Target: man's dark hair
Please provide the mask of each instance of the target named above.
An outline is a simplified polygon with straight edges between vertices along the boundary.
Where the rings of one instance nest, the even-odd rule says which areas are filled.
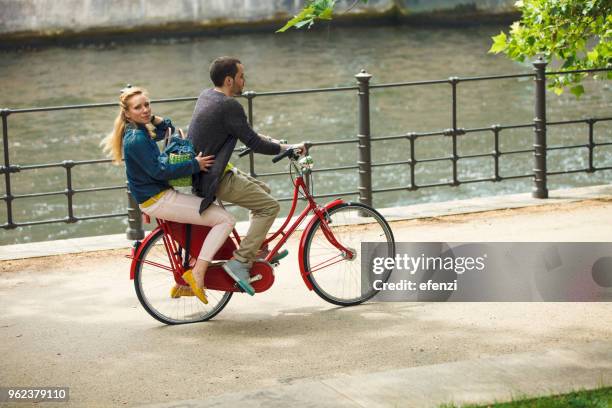
[[[234,79],[238,71],[237,64],[241,64],[241,61],[236,58],[230,57],[220,57],[215,59],[212,63],[210,67],[210,77],[215,86],[223,86],[224,79],[228,76]]]

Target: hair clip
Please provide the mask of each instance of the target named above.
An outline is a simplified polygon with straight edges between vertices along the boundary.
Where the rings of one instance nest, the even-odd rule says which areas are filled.
[[[122,94],[128,90],[128,89],[132,88],[132,85],[131,84],[127,84],[125,88],[124,86],[124,88],[120,90],[120,94]]]

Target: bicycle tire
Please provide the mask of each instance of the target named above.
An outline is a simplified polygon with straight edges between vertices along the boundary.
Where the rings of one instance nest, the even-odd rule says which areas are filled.
[[[343,245],[356,251],[356,256],[351,259],[343,259],[327,266],[321,266],[338,257],[343,258],[341,251],[331,244],[324,235],[321,220],[317,219],[306,233],[302,259],[304,269],[307,273],[307,277],[317,295],[330,303],[341,306],[351,306],[360,304],[374,297],[380,291],[364,283],[361,270],[361,242],[379,242],[384,244],[382,248],[384,256],[395,257],[395,243],[392,231],[388,223],[380,213],[371,207],[360,203],[342,203],[327,210],[328,224],[337,240]],[[391,270],[387,270],[375,279],[387,282],[391,274]]]
[[[170,325],[201,322],[209,320],[218,314],[227,304],[233,295],[231,291],[226,292],[210,290],[206,291],[209,303],[205,304],[194,296],[183,296],[175,299],[170,296],[170,290],[175,283],[169,256],[163,243],[163,230],[157,230],[152,238],[144,246],[136,265],[134,284],[137,297],[143,307],[152,317],[161,322]]]

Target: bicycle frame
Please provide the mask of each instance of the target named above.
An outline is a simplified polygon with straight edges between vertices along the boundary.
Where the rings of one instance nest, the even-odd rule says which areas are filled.
[[[312,291],[312,286],[307,277],[311,271],[305,271],[303,265],[304,239],[311,227],[317,220],[321,220],[322,230],[329,242],[337,248],[346,258],[354,256],[353,252],[337,241],[328,226],[326,216],[328,209],[344,203],[343,199],[336,199],[320,207],[314,200],[301,172],[294,181],[292,204],[291,208],[285,220],[278,230],[264,240],[262,247],[267,247],[270,242],[281,236],[279,240],[270,251],[264,260],[268,262],[284,245],[289,238],[312,211],[314,214],[303,232],[299,247],[299,260],[301,275],[308,289]],[[154,232],[161,228],[163,232],[163,240],[172,268],[161,265],[154,265],[172,271],[178,283],[182,281],[181,275],[184,270],[179,253],[179,249],[172,235],[169,225],[164,221],[158,221],[158,226]],[[130,279],[134,279],[134,274],[136,263],[141,258],[140,250],[154,234],[150,233],[131,253],[132,263]],[[288,227],[291,220],[296,211],[300,189],[306,200],[307,204],[294,222]],[[317,270],[341,261],[341,259],[337,261],[328,260],[317,266]],[[234,228],[233,233],[235,241],[239,245],[240,237]],[[299,170],[293,161],[291,164],[299,171]]]
[[[311,211],[315,212],[315,217],[324,222],[325,220],[326,207],[337,205],[343,202],[343,200],[337,199],[323,207],[318,206],[312,197],[304,181],[303,176],[299,175],[294,182],[294,189],[292,202],[292,206],[287,217],[281,227],[271,236],[266,239],[263,244],[264,246],[281,235],[283,236],[266,257],[265,260],[269,261],[285,243],[287,240],[299,226]],[[308,204],[288,230],[286,233],[284,230],[289,223],[296,209],[298,200],[298,194],[301,187]],[[324,228],[325,234],[332,244],[342,251],[350,253],[350,251],[337,242],[328,228]]]

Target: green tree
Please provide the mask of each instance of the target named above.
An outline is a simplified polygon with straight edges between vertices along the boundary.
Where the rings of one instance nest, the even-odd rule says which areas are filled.
[[[511,24],[509,34],[502,31],[499,35],[492,37],[493,43],[489,53],[504,53],[510,58],[519,62],[540,55],[548,62],[560,67],[560,70],[579,70],[612,67],[612,56],[610,40],[612,39],[612,2],[608,0],[524,0],[514,3],[522,14],[521,20]],[[585,92],[581,82],[587,75],[586,73],[557,75],[552,77],[549,85],[557,94],[561,94],[567,86],[577,98]],[[612,79],[612,71],[598,76]]]

